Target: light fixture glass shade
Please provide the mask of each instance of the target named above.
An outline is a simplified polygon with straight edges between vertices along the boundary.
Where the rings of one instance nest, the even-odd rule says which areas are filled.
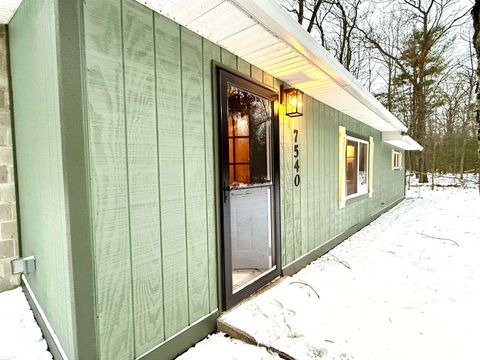
[[[295,88],[285,89],[285,92],[286,115],[292,117],[303,116],[303,92],[300,90]]]

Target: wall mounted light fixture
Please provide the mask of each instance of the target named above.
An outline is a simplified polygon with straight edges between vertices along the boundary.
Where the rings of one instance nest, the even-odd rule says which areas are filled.
[[[281,102],[285,104],[286,108],[286,115],[290,117],[297,117],[303,115],[303,93],[300,89],[292,88],[285,89],[283,85],[281,85]]]

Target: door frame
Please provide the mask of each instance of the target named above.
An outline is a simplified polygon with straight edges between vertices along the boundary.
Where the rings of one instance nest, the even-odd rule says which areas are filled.
[[[282,274],[281,262],[280,203],[280,162],[279,135],[278,90],[274,89],[247,76],[213,61],[212,69],[214,73],[214,101],[216,113],[217,129],[215,136],[215,141],[217,145],[217,163],[218,169],[216,182],[218,201],[219,237],[220,302],[222,310],[227,310],[264,286]],[[226,160],[228,163],[228,142],[222,129],[222,124],[227,115],[227,102],[226,91],[228,81],[246,90],[272,100],[272,137],[273,185],[272,236],[275,260],[273,264],[273,268],[262,275],[252,283],[233,293],[231,273],[232,265],[231,242],[226,240],[226,234],[230,232],[230,220],[224,217],[224,207],[230,204],[224,202],[224,178],[229,179],[228,166],[224,166]]]

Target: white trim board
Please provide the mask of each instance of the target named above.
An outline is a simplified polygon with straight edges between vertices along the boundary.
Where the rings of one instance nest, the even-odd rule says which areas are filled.
[[[48,333],[49,334],[43,334],[44,338],[47,339],[47,336],[50,337],[54,344],[54,345],[62,358],[61,360],[67,360],[69,359],[64,350],[53,328],[49,322],[47,317],[38,301],[35,296],[24,274],[21,276],[24,287],[28,294],[26,294],[29,299],[33,302],[32,306],[33,306],[32,310],[38,314],[41,319],[37,319],[37,323],[38,322],[42,321]]]

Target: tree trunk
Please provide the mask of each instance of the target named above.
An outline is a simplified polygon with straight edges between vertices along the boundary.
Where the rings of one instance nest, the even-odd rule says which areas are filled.
[[[455,136],[453,140],[454,142],[454,149],[453,166],[453,173],[456,174],[457,167],[457,159],[458,155],[457,146],[457,137]]]
[[[417,137],[418,141],[422,144],[426,144],[426,95],[423,86],[423,81],[424,80],[420,79],[419,89],[418,93],[417,116]],[[419,183],[428,183],[427,169],[426,152],[425,150],[420,153],[420,168],[421,174]]]
[[[467,141],[467,139],[468,138],[464,137],[462,147],[460,161],[460,179],[463,180],[464,170],[464,164]]]
[[[475,3],[473,7],[471,12],[473,20],[474,31],[473,40],[473,44],[475,49],[477,60],[477,68],[476,73],[477,77],[476,86],[475,117],[478,126],[477,133],[477,138],[478,142],[477,146],[478,160],[480,163],[480,0],[475,0]],[[480,192],[480,178],[479,180],[479,194]]]
[[[299,24],[301,24],[303,23],[304,15],[304,4],[305,0],[300,0],[298,5],[298,9],[297,20]]]
[[[434,190],[435,184],[435,165],[436,151],[437,143],[435,142],[434,141],[433,146],[432,161],[432,165],[431,174],[432,178],[431,189]],[[428,180],[428,177],[427,178]]]

